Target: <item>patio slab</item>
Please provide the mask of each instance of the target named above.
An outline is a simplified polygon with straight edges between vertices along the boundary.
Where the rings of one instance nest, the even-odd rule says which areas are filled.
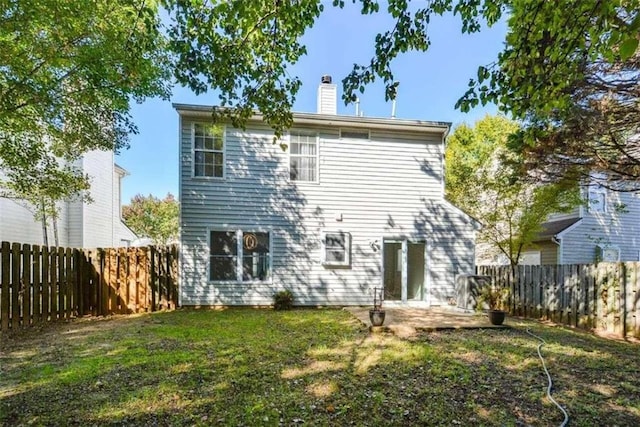
[[[503,325],[492,325],[485,314],[477,313],[470,313],[452,308],[385,308],[385,321],[383,327],[371,327],[369,317],[369,307],[348,307],[344,309],[349,311],[373,332],[390,332],[402,337],[410,337],[418,331],[432,331],[457,329],[502,328],[509,328],[508,317]]]

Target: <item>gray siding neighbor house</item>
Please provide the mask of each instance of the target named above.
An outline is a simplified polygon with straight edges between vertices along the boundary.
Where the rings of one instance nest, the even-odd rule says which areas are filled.
[[[294,113],[294,125],[280,142],[287,146],[286,150],[273,143],[273,133],[256,114],[243,131],[228,124],[212,124],[210,106],[174,104],[180,119],[181,281],[180,305],[269,305],[278,290],[288,289],[293,292],[296,305],[367,305],[372,303],[374,288],[384,288],[386,302],[422,306],[446,304],[455,294],[455,275],[474,273],[475,232],[480,225],[444,199],[443,168],[443,143],[449,128],[449,123],[336,115],[337,89],[325,76],[319,88],[318,113]]]
[[[584,197],[586,201],[585,205],[576,208],[570,213],[552,215],[543,227],[533,248],[525,253],[525,264],[586,264],[601,261],[611,262],[624,261],[640,261],[640,193],[614,191],[595,184],[583,188]]]

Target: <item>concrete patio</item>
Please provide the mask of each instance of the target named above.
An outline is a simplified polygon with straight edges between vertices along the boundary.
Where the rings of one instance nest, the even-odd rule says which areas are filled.
[[[370,326],[369,311],[370,307],[348,307],[344,309],[351,313],[374,332],[389,332],[402,337],[410,337],[418,331],[431,331],[461,329],[496,328],[510,328],[508,316],[503,325],[498,326],[490,324],[486,314],[476,313],[470,313],[454,308],[384,308],[386,312],[384,326],[376,328]]]

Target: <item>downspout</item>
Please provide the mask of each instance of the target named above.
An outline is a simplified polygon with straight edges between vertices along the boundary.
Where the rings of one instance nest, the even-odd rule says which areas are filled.
[[[563,264],[563,240],[556,235],[551,238],[552,242],[558,245],[557,262],[559,265]]]

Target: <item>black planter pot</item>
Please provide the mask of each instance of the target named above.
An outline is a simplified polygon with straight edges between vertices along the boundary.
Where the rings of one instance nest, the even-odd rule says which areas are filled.
[[[369,315],[372,326],[382,326],[384,322],[385,318],[385,311],[383,310],[370,309],[369,311]]]
[[[491,324],[494,325],[502,325],[505,319],[506,313],[505,311],[497,310],[489,310],[488,312],[488,316]]]

